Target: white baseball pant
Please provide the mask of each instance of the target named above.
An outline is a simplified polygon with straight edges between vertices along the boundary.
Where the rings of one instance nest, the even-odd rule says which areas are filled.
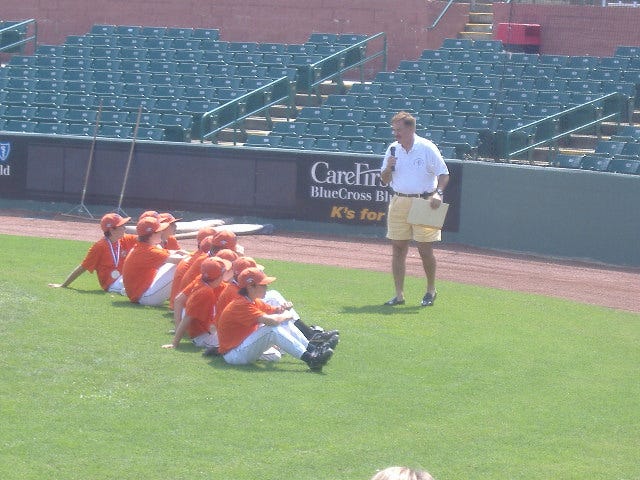
[[[172,263],[166,263],[160,267],[153,281],[148,289],[143,294],[139,300],[140,305],[157,306],[162,304],[169,298],[176,265]]]

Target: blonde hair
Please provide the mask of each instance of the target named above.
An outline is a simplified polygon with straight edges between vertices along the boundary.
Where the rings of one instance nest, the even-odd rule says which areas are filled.
[[[380,471],[373,476],[371,480],[434,480],[432,476],[428,472],[420,470],[416,470],[406,467],[393,466]]]
[[[408,127],[412,128],[416,128],[416,119],[409,112],[401,111],[393,116],[390,123],[393,125],[394,123],[399,122]]]

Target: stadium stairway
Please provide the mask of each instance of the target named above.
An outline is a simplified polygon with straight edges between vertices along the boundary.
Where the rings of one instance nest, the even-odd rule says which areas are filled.
[[[464,38],[476,40],[491,40],[493,35],[493,0],[476,0],[470,4],[469,20],[466,24],[464,30],[458,34],[458,38]]]

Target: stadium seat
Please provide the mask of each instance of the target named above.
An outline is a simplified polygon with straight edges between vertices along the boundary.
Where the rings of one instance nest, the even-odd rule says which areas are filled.
[[[570,168],[579,169],[584,155],[558,154],[557,154],[555,158],[551,163],[552,166],[562,168]]]
[[[335,122],[343,124],[354,123],[359,123],[362,119],[364,115],[364,111],[355,109],[345,108],[332,108],[328,121]]]
[[[88,123],[72,123],[67,126],[67,135],[84,136],[93,136],[95,132],[95,126]]]
[[[278,147],[282,141],[282,137],[280,136],[271,134],[265,135],[249,134],[244,144],[245,146],[260,147]]]
[[[383,155],[386,151],[386,144],[381,142],[377,142],[357,140],[352,140],[349,146],[349,152],[370,154],[377,155]]]
[[[97,117],[97,111],[91,110],[77,109],[71,108],[73,109],[68,109],[65,118],[66,121],[70,123],[80,123],[95,124]]]
[[[381,71],[376,74],[373,81],[374,83],[389,84],[387,83],[399,84],[404,83],[405,79],[405,75],[403,72],[399,72]]]
[[[553,65],[557,67],[565,67],[570,57],[566,55],[562,55],[540,54],[538,63],[541,65]]]
[[[475,40],[471,48],[475,50],[493,52],[502,52],[503,48],[503,44],[501,40]]]
[[[535,85],[535,78],[519,77],[506,77],[501,79],[500,86],[505,89],[514,90],[530,90],[534,89]]]
[[[448,38],[443,40],[441,47],[441,49],[446,49],[450,50],[457,49],[473,49],[474,41],[470,39],[460,39]]]
[[[124,103],[121,109],[131,112],[137,112],[140,107],[142,107],[142,111],[151,111],[155,108],[156,99],[147,97],[139,97],[131,96],[126,98]]]
[[[31,100],[30,104],[35,106],[54,107],[61,107],[67,95],[55,92],[36,92]]]
[[[282,136],[302,136],[306,134],[308,126],[307,122],[299,120],[289,122],[275,122],[272,129],[272,133]],[[321,125],[323,124],[319,123]]]
[[[160,120],[158,121],[157,126],[164,129],[164,141],[183,142],[189,142],[191,139],[191,134],[193,123],[193,119],[192,115],[186,114],[178,114],[166,113],[160,115]]]
[[[289,136],[281,138],[283,139],[278,146],[280,148],[299,149],[304,150],[312,149],[315,143],[315,138],[305,137],[300,137]]]
[[[136,138],[140,140],[147,140],[160,141],[164,140],[164,136],[165,132],[162,128],[154,127],[140,126],[136,133]]]
[[[448,62],[453,62],[460,63],[459,68],[470,65],[476,64],[478,60],[478,52],[473,50],[467,50],[463,49],[461,50],[453,50],[449,52]]]
[[[70,109],[90,109],[98,106],[95,103],[95,98],[93,95],[83,94],[67,94],[63,96],[61,106]]]
[[[103,110],[100,117],[100,125],[121,125],[127,122],[126,121],[128,116],[127,112],[118,111],[112,110]]]
[[[630,159],[613,159],[609,164],[607,171],[615,173],[633,174],[640,175],[640,159],[636,160]]]
[[[423,103],[422,110],[423,112],[443,114],[448,114],[453,112],[455,108],[456,104],[456,100],[450,100],[444,99],[440,100],[432,99],[426,99]]]
[[[613,57],[604,57],[600,58],[599,66],[598,64],[599,69],[611,69],[620,71],[624,70],[628,67],[629,61],[626,57],[615,56]]]
[[[402,97],[406,98],[412,93],[413,86],[409,84],[405,84],[385,83],[387,84],[382,84],[381,95],[396,97]]]
[[[473,101],[465,101],[458,101],[454,111],[456,114],[471,115],[477,115],[486,116],[491,114],[492,108],[492,104],[487,102]]]
[[[50,122],[50,123],[63,121],[67,113],[66,109],[54,107],[38,107],[36,111],[30,118],[31,120],[35,120],[39,122]]]
[[[38,122],[34,129],[34,133],[47,134],[65,134],[67,131],[67,124],[63,123],[53,122]]]
[[[102,137],[117,138],[123,139],[126,138],[131,138],[133,133],[133,127],[107,124],[101,124],[98,129],[98,136]]]
[[[490,75],[493,69],[493,65],[488,63],[479,63],[474,61],[474,63],[464,63],[458,68],[457,73],[462,75],[465,74],[471,75],[482,76]]]
[[[385,109],[389,108],[391,98],[382,96],[377,96],[366,94],[359,95],[357,94],[352,94],[355,98],[355,103],[354,107],[360,109],[364,110],[375,109]]]
[[[454,148],[456,147],[443,145],[444,146],[439,146],[439,149],[443,158],[446,159],[450,159],[457,158],[456,153],[456,149]]]
[[[168,27],[165,31],[165,37],[173,38],[177,39],[182,38],[190,38],[194,32],[192,28],[174,27]]]
[[[429,60],[435,60],[444,61],[448,60],[450,51],[446,50],[436,50],[426,49],[421,52],[420,59]]]
[[[8,105],[5,110],[3,115],[5,119],[14,119],[22,121],[30,120],[36,113],[39,108],[34,106],[18,105]]]
[[[138,26],[126,25],[117,25],[115,28],[114,33],[119,36],[137,36],[141,35],[142,27]]]
[[[578,68],[593,69],[598,67],[599,61],[599,57],[591,56],[582,56],[577,55],[573,56],[570,56],[566,64],[566,67],[574,68]]]
[[[595,155],[585,155],[580,165],[580,168],[586,170],[603,171],[607,171],[608,168],[611,161],[611,159],[607,157]]]
[[[171,113],[178,114],[182,113],[186,111],[187,104],[187,100],[183,99],[159,98],[156,103],[154,110],[160,113]]]
[[[343,139],[354,140],[371,141],[374,137],[376,127],[369,125],[344,125],[334,137]]]
[[[313,148],[314,150],[318,150],[338,152],[345,152],[349,151],[350,144],[349,140],[343,139],[321,138],[317,139]]]
[[[355,107],[357,98],[353,95],[330,95],[324,103],[323,106],[328,107],[340,107],[351,108]]]
[[[30,121],[15,119],[8,119],[5,123],[4,130],[12,132],[34,133],[37,123]]]
[[[445,132],[444,130],[430,129],[426,129],[424,130],[417,130],[417,134],[422,137],[427,139],[437,145],[441,143],[444,137]]]
[[[337,34],[329,33],[312,33],[309,37],[307,41],[308,43],[317,44],[332,44],[337,42],[338,36]]]
[[[24,106],[28,106],[32,105],[36,94],[34,92],[17,90],[18,91],[9,91],[5,92],[2,104],[9,105]],[[54,92],[47,92],[50,93],[56,93]]]
[[[595,154],[608,157],[613,157],[621,154],[626,145],[626,142],[610,141],[600,140],[596,145],[594,151]]]
[[[362,125],[380,125],[384,127],[389,128],[390,122],[393,116],[393,112],[386,110],[366,110],[363,117],[359,123]]]
[[[100,24],[94,24],[91,28],[89,32],[92,35],[103,35],[110,36],[116,33],[116,25]]]
[[[625,146],[622,149],[619,155],[616,156],[616,158],[640,159],[640,143],[634,142],[626,142]]]
[[[341,124],[331,123],[312,123],[309,124],[305,135],[316,139],[321,138],[329,138],[333,139],[337,138],[340,132],[341,128]]]
[[[423,102],[422,98],[404,98],[398,97],[391,99],[389,106],[393,111],[405,111],[413,114],[417,114],[421,110],[423,106]]]
[[[424,101],[430,100],[437,99],[441,98],[445,87],[441,85],[413,85],[409,97],[415,97],[424,99]]]
[[[455,147],[456,151],[456,156],[461,159],[470,156],[475,156],[475,152],[478,145],[479,137],[479,132],[470,131],[446,130],[441,141],[442,145]]]

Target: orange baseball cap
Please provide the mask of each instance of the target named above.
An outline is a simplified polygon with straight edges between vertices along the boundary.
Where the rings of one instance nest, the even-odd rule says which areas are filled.
[[[214,235],[214,242],[212,247],[223,249],[227,249],[236,250],[237,240],[236,234],[229,230],[221,230]]]
[[[232,266],[231,262],[225,259],[218,257],[208,257],[202,262],[201,266],[201,270],[202,276],[204,281],[208,281],[215,280],[223,276],[225,273],[230,271]]]
[[[212,236],[217,234],[217,230],[212,227],[209,226],[199,229],[196,238],[199,245],[202,242],[205,237]],[[211,247],[211,246],[208,247],[206,251],[208,251]]]
[[[208,254],[213,244],[214,235],[210,235],[205,237],[198,243],[199,251],[203,252]]]
[[[265,270],[263,266],[256,263],[256,261],[251,257],[246,256],[244,257],[240,257],[235,260],[232,265],[234,276],[238,277],[241,272],[248,268],[257,268],[261,270]]]
[[[146,236],[166,229],[170,225],[167,223],[161,223],[157,218],[153,217],[142,217],[138,222],[136,226],[136,231],[139,236]]]
[[[271,283],[276,280],[276,278],[267,276],[263,271],[255,267],[251,267],[244,270],[240,273],[238,277],[237,282],[240,288],[245,288],[251,285],[267,285]]]
[[[125,224],[130,221],[131,217],[122,217],[116,213],[108,213],[103,216],[100,222],[100,225],[103,231],[106,232],[110,230],[121,226]]]
[[[139,221],[145,217],[150,217],[159,218],[159,214],[157,211],[153,211],[149,210],[151,211],[146,211],[141,214],[138,218]]]
[[[170,224],[182,220],[182,218],[176,218],[170,213],[160,213],[158,217],[161,223],[168,223]]]
[[[216,251],[215,256],[225,259],[231,262],[234,262],[239,256],[235,251],[228,249],[221,249],[221,250]]]

